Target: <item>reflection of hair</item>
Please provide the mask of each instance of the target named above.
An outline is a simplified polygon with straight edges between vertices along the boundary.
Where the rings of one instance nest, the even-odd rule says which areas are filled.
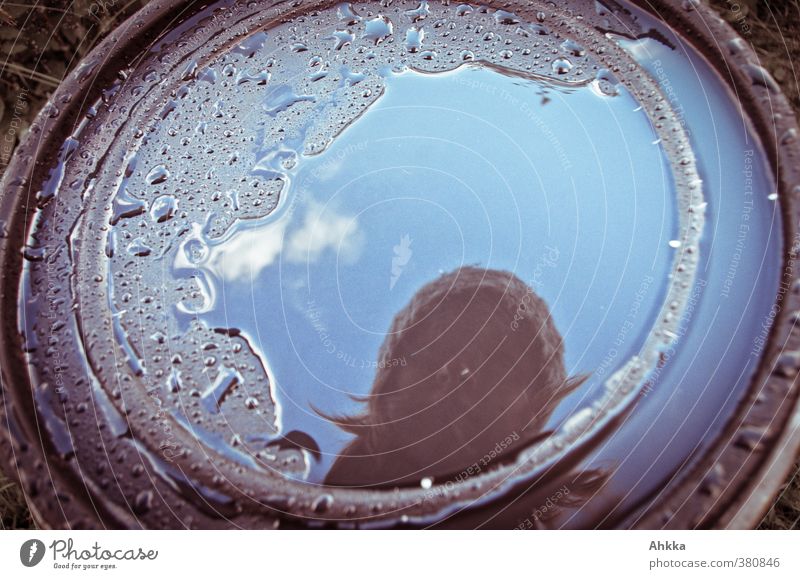
[[[544,301],[513,273],[464,266],[425,285],[395,317],[379,353],[379,368],[364,412],[358,416],[334,419],[343,429],[356,435],[334,464],[326,480],[328,484],[374,485],[408,483],[429,476],[452,474],[483,461],[488,454],[493,460],[519,450],[539,433],[560,401],[584,380],[566,377],[562,341]]]
[[[558,519],[569,509],[574,509],[582,506],[598,493],[608,481],[608,470],[601,468],[592,468],[564,473],[548,485],[544,485],[536,489],[525,503],[528,507],[532,504],[536,506],[525,512],[525,517],[517,521],[516,529],[549,529],[558,528]]]

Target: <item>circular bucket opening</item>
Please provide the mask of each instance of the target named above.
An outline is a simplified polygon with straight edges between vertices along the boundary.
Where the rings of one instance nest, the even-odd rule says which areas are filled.
[[[759,518],[797,451],[796,279],[797,130],[785,99],[744,42],[717,16],[699,3],[535,2],[474,5],[413,2],[182,3],[144,8],[94,51],[57,90],[4,175],[2,262],[3,457],[26,485],[38,522],[49,527],[263,527],[267,526],[575,528],[744,527]]]

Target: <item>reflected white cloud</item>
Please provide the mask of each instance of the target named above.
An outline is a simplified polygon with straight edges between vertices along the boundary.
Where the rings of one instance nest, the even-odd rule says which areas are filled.
[[[300,229],[290,234],[285,257],[288,262],[295,263],[309,263],[316,262],[325,250],[331,249],[338,254],[340,261],[351,264],[357,260],[363,245],[363,236],[358,229],[358,223],[356,218],[337,214],[332,210],[313,203],[309,208]]]
[[[209,261],[209,266],[222,280],[232,282],[246,279],[251,275],[255,277],[265,268],[273,264],[280,253],[284,239],[285,231],[289,223],[282,220],[259,228],[242,230],[221,245],[213,249]]]

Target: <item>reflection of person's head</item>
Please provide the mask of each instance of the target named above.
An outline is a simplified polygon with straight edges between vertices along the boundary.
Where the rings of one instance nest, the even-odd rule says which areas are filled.
[[[562,339],[555,326],[545,303],[525,283],[509,272],[464,266],[425,285],[395,317],[379,353],[377,374],[363,415],[337,420],[342,428],[356,435],[334,464],[326,480],[328,484],[374,485],[411,483],[427,476],[453,475],[473,466],[471,474],[517,452],[542,430],[557,404],[581,382],[567,377],[564,365]]]

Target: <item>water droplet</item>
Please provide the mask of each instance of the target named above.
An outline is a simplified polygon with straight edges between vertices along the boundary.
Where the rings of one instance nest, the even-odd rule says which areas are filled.
[[[409,17],[413,22],[418,22],[425,19],[430,15],[430,11],[429,6],[427,0],[422,0],[416,9],[409,10],[405,11],[405,15]]]
[[[141,515],[145,514],[151,510],[153,502],[153,492],[150,490],[142,490],[136,496],[133,505],[133,509],[136,514]]]
[[[753,84],[757,86],[762,86],[771,92],[776,94],[780,92],[780,88],[767,70],[760,66],[750,63],[742,65],[742,69],[750,78]]]
[[[334,503],[334,497],[331,495],[326,493],[318,496],[312,503],[311,508],[314,513],[321,514],[328,511]]]
[[[150,170],[146,177],[146,181],[151,185],[154,185],[162,183],[168,179],[170,175],[169,171],[167,169],[164,165],[157,165]]]
[[[337,15],[338,19],[344,22],[348,26],[357,24],[362,19],[360,15],[358,15],[352,5],[347,3],[337,5]]]
[[[263,48],[267,40],[267,34],[263,30],[252,35],[243,41],[233,49],[233,52],[243,55],[247,58],[252,58],[259,51]]]
[[[577,57],[581,57],[585,55],[586,51],[584,47],[573,40],[568,39],[561,43],[561,49],[573,56]]]
[[[792,127],[785,131],[781,137],[780,141],[781,145],[787,145],[796,141],[797,140],[798,132],[796,128]]]
[[[700,0],[682,0],[681,6],[685,11],[689,12],[694,10],[700,4]]]
[[[249,70],[242,70],[237,74],[234,82],[238,85],[250,82],[262,86],[268,84],[271,77],[271,74],[266,70],[254,73]]]
[[[173,366],[170,371],[167,381],[167,391],[171,393],[176,393],[182,390],[181,371]]]
[[[154,200],[151,206],[150,213],[152,219],[158,223],[166,221],[173,217],[178,207],[178,201],[173,195],[161,195]]]
[[[349,45],[353,42],[354,38],[353,33],[349,30],[343,29],[345,30],[338,30],[334,31],[332,36],[335,41],[334,50],[340,50],[344,47]]]
[[[140,257],[145,257],[151,254],[152,248],[145,244],[142,238],[137,238],[128,244],[126,249],[129,254],[133,256]]]
[[[558,58],[553,61],[551,67],[554,73],[561,75],[566,74],[573,68],[572,64],[568,59],[564,58]]]
[[[362,38],[370,41],[377,45],[384,41],[393,34],[393,25],[389,18],[385,16],[380,15],[366,22],[365,30]]]
[[[765,439],[765,432],[762,428],[749,426],[741,429],[737,435],[734,442],[735,446],[744,450],[752,452],[764,443]]]
[[[424,38],[424,30],[412,27],[407,30],[405,42],[406,48],[410,53],[415,53],[419,51],[422,45],[422,42]]]
[[[780,355],[775,366],[775,372],[780,375],[789,378],[794,378],[800,370],[800,352],[785,352]]]
[[[235,368],[223,367],[219,372],[215,381],[201,396],[203,404],[207,411],[213,414],[219,413],[221,404],[227,396],[235,387],[244,383],[243,377]]]
[[[470,14],[474,11],[473,7],[467,4],[462,4],[457,7],[456,11],[456,15],[462,17]]]
[[[295,93],[291,86],[285,84],[273,87],[268,93],[264,106],[267,113],[271,116],[275,116],[300,102],[312,102],[316,100],[315,95],[299,95]]]
[[[519,17],[514,13],[499,9],[495,11],[494,16],[495,22],[500,25],[511,25],[520,23]]]

